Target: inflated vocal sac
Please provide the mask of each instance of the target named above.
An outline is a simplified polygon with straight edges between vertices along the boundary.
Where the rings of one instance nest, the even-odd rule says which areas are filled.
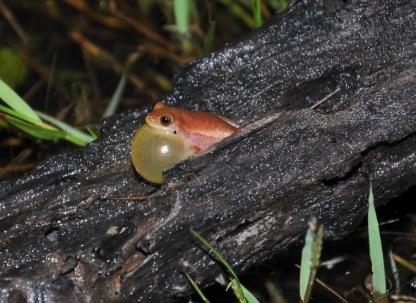
[[[164,182],[163,172],[172,167],[177,163],[193,155],[193,151],[187,146],[183,137],[179,136],[173,136],[168,133],[151,127],[146,123],[138,128],[133,138],[131,148],[131,160],[136,171],[146,180],[153,183],[160,184]]]

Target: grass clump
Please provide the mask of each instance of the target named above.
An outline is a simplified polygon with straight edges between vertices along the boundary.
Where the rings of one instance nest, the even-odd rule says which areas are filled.
[[[5,105],[0,105],[0,119],[7,125],[12,126],[34,137],[46,140],[56,140],[63,139],[77,145],[83,146],[97,138],[93,135],[87,134],[55,118],[43,113],[34,111],[15,91],[2,80],[0,78],[0,99],[4,101]]]

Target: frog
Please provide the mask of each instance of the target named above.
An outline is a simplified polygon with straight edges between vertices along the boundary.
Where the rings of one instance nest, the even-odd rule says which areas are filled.
[[[172,167],[177,163],[186,159],[192,156],[201,154],[214,144],[238,132],[239,126],[233,122],[221,116],[212,113],[199,111],[192,111],[177,107],[169,106],[158,100],[154,106],[152,111],[147,114],[145,118],[145,123],[137,129],[132,141],[131,150],[131,159],[134,167],[138,174],[148,181],[155,184],[161,184],[164,182],[163,171]]]

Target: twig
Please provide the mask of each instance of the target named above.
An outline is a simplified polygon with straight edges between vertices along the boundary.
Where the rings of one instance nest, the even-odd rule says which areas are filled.
[[[134,196],[130,197],[101,197],[104,199],[113,200],[130,201],[145,201],[149,199],[149,196]]]
[[[162,36],[158,33],[151,29],[145,25],[134,19],[124,12],[118,9],[116,1],[110,1],[109,6],[109,10],[116,16],[128,24],[139,33],[143,35],[153,41],[165,47],[171,48],[174,46]]]
[[[80,32],[76,30],[70,33],[71,38],[81,46],[81,48],[94,57],[107,62],[110,63],[113,69],[118,75],[122,75],[124,70],[124,66],[114,57],[107,51],[91,41],[87,38]],[[136,76],[131,73],[128,77],[130,82],[135,86],[138,90],[143,91],[145,87],[144,83]]]
[[[105,16],[97,13],[93,10],[90,9],[90,8],[84,0],[65,0],[66,3],[92,19],[95,21],[99,22],[109,27],[116,28],[120,29],[125,27],[123,23],[119,19],[109,16]]]
[[[11,10],[9,10],[2,0],[0,0],[0,13],[2,13],[5,18],[9,23],[14,30],[22,41],[23,41],[23,43],[27,45],[29,41],[27,33],[24,30],[20,25]]]
[[[341,90],[342,89],[338,87],[338,88],[334,90],[334,91],[327,95],[316,103],[310,107],[310,109],[314,109],[316,108],[323,103],[329,99]]]

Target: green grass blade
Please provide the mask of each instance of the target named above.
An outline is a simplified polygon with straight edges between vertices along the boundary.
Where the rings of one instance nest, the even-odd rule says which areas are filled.
[[[323,230],[322,225],[317,228],[316,221],[313,219],[309,224],[309,228],[306,234],[305,239],[305,243],[302,252],[300,274],[300,284],[299,289],[301,301],[306,303],[309,302],[310,297],[315,279],[316,273],[319,265],[321,252],[322,248]]]
[[[194,289],[198,294],[203,302],[206,303],[210,303],[210,301],[208,299],[196,283],[189,274],[186,273],[185,275],[188,280],[188,281]]]
[[[41,122],[40,118],[38,116],[26,102],[11,88],[2,80],[0,78],[0,99],[1,99],[9,106],[17,112],[35,121]]]
[[[106,108],[102,116],[102,118],[106,118],[114,114],[116,111],[119,105],[128,80],[128,69],[126,68],[123,73],[118,84],[116,89],[113,94],[111,99]]]
[[[13,109],[6,106],[0,104],[0,113],[4,113],[17,119],[40,126],[43,124],[41,121],[32,119],[31,118],[21,114]]]
[[[191,232],[196,239],[200,242],[208,249],[208,253],[214,255],[214,256],[226,269],[232,278],[237,279],[235,280],[239,281],[237,276],[235,272],[222,255],[217,249],[204,238],[197,232],[191,228]]]
[[[286,303],[286,302],[285,298],[284,298],[281,290],[271,278],[268,278],[265,283],[264,285],[270,298],[269,302],[274,303]]]
[[[185,35],[189,33],[189,24],[191,9],[191,0],[174,0],[174,5],[173,9],[174,9],[175,20],[178,31],[181,35]]]
[[[260,303],[260,301],[248,290],[245,286],[241,284],[241,289],[242,287],[243,294],[246,299],[248,303]]]
[[[9,116],[5,118],[5,121],[11,125],[32,136],[38,138],[46,140],[54,140],[61,139],[65,138],[65,134],[62,132],[58,130],[47,129],[31,124],[15,118]]]
[[[386,280],[384,262],[383,253],[378,221],[377,218],[374,203],[374,198],[372,188],[372,184],[370,183],[369,195],[368,202],[368,225],[369,243],[370,257],[372,265],[372,273],[373,271],[372,281],[375,295],[382,295],[386,293]]]
[[[215,21],[211,21],[210,24],[208,31],[205,38],[203,50],[204,50],[204,55],[208,55],[212,50],[213,48],[213,44],[215,33],[216,23]]]
[[[244,294],[243,287],[237,276],[235,272],[225,259],[223,255],[211,244],[197,232],[191,228],[191,232],[196,239],[200,242],[208,249],[208,253],[213,255],[217,260],[228,272],[231,277],[231,286],[236,296],[241,303],[247,303],[247,299]]]
[[[50,123],[54,125],[66,133],[65,139],[69,141],[78,145],[85,145],[91,142],[96,139],[94,137],[79,130],[55,118],[44,113],[38,112],[37,113],[41,118]]]
[[[129,74],[132,66],[140,56],[139,53],[133,53],[129,58],[123,72],[122,77],[121,77],[116,89],[114,92],[112,97],[103,114],[102,118],[104,118],[108,117],[112,115],[116,112],[118,107],[120,103],[127,84]]]
[[[401,286],[399,270],[398,270],[396,262],[394,259],[393,253],[391,249],[389,249],[389,253],[388,254],[390,263],[391,271],[395,284],[395,293],[396,295],[400,295],[400,290]]]
[[[306,294],[306,291],[309,281],[311,269],[311,264],[312,256],[311,258],[312,250],[312,245],[313,237],[311,229],[309,228],[306,233],[305,242],[304,246],[302,250],[301,262],[300,279],[300,286],[299,284],[300,296],[300,297],[303,302]]]
[[[287,9],[288,3],[288,1],[286,0],[268,0],[269,5],[275,10],[279,11],[277,12],[282,12]]]
[[[263,22],[262,18],[261,5],[261,0],[251,0],[253,14],[254,22],[255,20],[255,25],[256,27],[260,27],[261,26]]]
[[[219,2],[225,6],[230,12],[232,14],[238,18],[243,22],[249,27],[251,28],[255,28],[256,24],[252,17],[249,13],[246,13],[245,9],[240,6],[235,0],[219,0]]]
[[[242,286],[238,280],[233,278],[232,277],[230,285],[232,289],[234,294],[240,303],[247,303],[247,300],[245,296],[243,291]]]
[[[88,127],[85,127],[86,131],[90,134],[90,136],[94,138],[94,140],[98,138],[98,134],[90,127],[86,126]]]

